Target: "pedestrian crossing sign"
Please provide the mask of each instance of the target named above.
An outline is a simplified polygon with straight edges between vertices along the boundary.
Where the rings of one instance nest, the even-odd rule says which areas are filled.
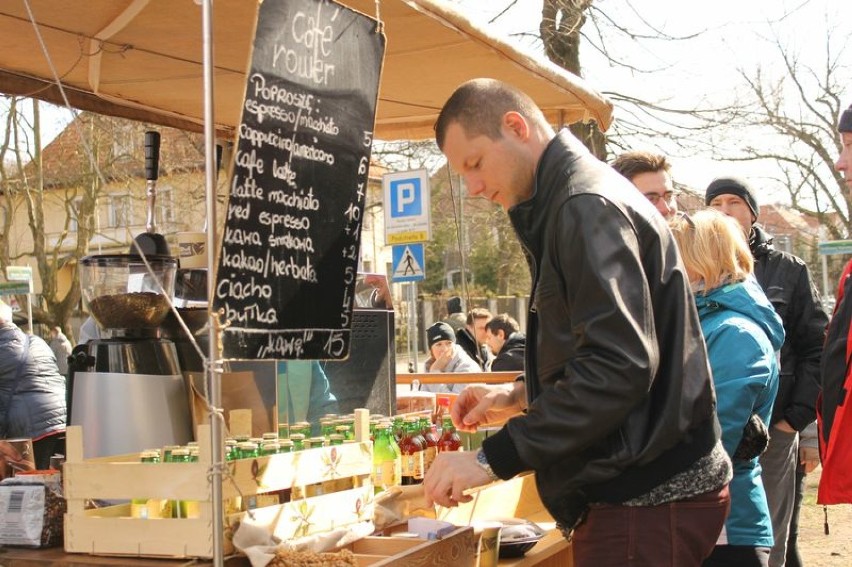
[[[413,244],[398,245],[392,246],[392,262],[393,268],[392,281],[396,283],[422,281],[425,277],[425,272],[424,243],[411,243]]]

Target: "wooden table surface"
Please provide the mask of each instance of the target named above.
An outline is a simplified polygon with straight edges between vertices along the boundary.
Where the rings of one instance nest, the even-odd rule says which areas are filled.
[[[83,554],[73,554],[65,553],[62,547],[42,549],[35,549],[12,547],[1,547],[0,552],[0,567],[87,567],[91,566],[152,567],[204,567],[213,566],[211,561],[195,559],[162,559],[98,556]],[[225,564],[228,567],[249,567],[251,563],[244,557],[234,557],[227,560]]]
[[[555,527],[555,523],[541,503],[531,475],[524,475],[511,480],[494,483],[473,491],[474,499],[470,502],[451,509],[443,509],[438,518],[459,525],[467,525],[476,520],[518,517],[534,521],[548,533],[523,557],[500,560],[499,567],[573,567],[573,558],[570,544]],[[143,567],[212,567],[212,561],[191,559],[162,559],[98,556],[83,554],[66,554],[63,548],[35,549],[3,547],[0,551],[0,567],[82,567],[86,566]],[[227,567],[249,567],[249,561],[243,557],[234,557],[225,562]]]
[[[161,559],[97,556],[82,554],[68,554],[61,548],[35,549],[4,547],[0,549],[0,567],[179,567],[204,567],[213,566],[211,561],[192,559]],[[499,560],[499,567],[572,567],[573,563],[570,551],[570,545],[557,530],[552,530],[523,557]],[[249,561],[243,557],[228,558],[225,564],[228,567],[249,567]]]

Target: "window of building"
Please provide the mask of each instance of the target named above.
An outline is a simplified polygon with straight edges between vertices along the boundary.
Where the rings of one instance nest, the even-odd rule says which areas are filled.
[[[137,128],[130,124],[126,124],[119,121],[114,124],[114,129],[112,135],[113,147],[112,149],[114,158],[120,161],[125,160],[133,159],[142,153],[141,144],[139,140],[140,135]]]
[[[111,228],[132,227],[132,201],[129,194],[114,194],[109,197],[110,198],[108,213],[108,226]]]

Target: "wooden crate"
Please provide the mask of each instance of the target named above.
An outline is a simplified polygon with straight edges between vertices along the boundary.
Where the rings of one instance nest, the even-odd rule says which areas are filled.
[[[404,565],[408,567],[477,567],[477,543],[472,527],[460,527],[440,540],[406,539],[387,537],[367,537],[353,543],[350,547],[356,555],[359,567],[384,567]]]
[[[212,464],[209,426],[199,426],[199,461],[194,463],[140,463],[138,454],[89,459],[84,459],[81,427],[73,426],[67,429],[64,475],[65,496],[68,504],[65,520],[65,548],[67,552],[109,555],[212,558],[214,554],[213,541],[212,487],[208,473]],[[268,525],[279,538],[285,539],[318,533],[372,518],[373,502],[370,475],[372,468],[372,445],[367,437],[367,410],[356,410],[364,422],[356,427],[357,442],[291,453],[228,462],[227,466],[233,480],[223,479],[222,494],[226,502],[241,495],[245,497],[347,478],[356,479],[354,488],[252,510],[254,516]],[[131,517],[129,503],[92,509],[85,509],[86,500],[119,501],[134,498],[196,501],[198,506],[198,518],[176,519],[143,519]],[[225,554],[234,551],[230,538],[236,525],[250,512],[240,512],[221,519],[225,527]]]
[[[417,567],[477,567],[477,540],[471,527],[458,527],[439,540],[429,540],[418,538],[407,538],[370,536],[357,540],[345,548],[355,553],[355,558],[359,567],[387,567],[394,566]]]
[[[499,481],[474,489],[468,493],[474,498],[453,508],[438,508],[438,519],[458,525],[465,525],[481,520],[490,520],[506,518],[523,518],[534,521],[548,533],[523,557],[514,559],[504,559],[500,561],[501,567],[573,567],[573,552],[570,544],[556,527],[554,522],[541,501],[533,474],[525,474],[506,481]]]

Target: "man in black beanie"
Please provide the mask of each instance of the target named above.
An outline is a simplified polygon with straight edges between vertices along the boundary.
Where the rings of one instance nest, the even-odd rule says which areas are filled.
[[[781,370],[779,388],[773,408],[769,446],[760,459],[775,541],[770,557],[769,567],[782,567],[785,563],[787,544],[794,512],[802,503],[796,492],[803,490],[803,474],[797,477],[797,467],[804,466],[798,445],[799,433],[815,420],[820,364],[825,329],[828,319],[823,309],[817,289],[806,264],[796,256],[774,249],[772,237],[756,223],[759,216],[759,208],[755,192],[744,179],[724,177],[713,180],[705,191],[705,203],[736,219],[744,229],[755,261],[754,272],[756,278],[783,321],[786,337],[781,352]],[[809,451],[806,457],[814,458]]]
[[[852,318],[852,259],[844,269],[838,285],[835,310],[826,334],[826,341],[821,371],[822,401],[820,412],[820,447],[823,470],[819,485],[818,502],[822,504],[852,503],[852,414],[849,410],[848,394],[852,389],[852,368],[848,363],[850,326]],[[838,126],[841,140],[841,153],[835,165],[836,170],[843,175],[847,189],[852,193],[852,105],[841,114]]]

